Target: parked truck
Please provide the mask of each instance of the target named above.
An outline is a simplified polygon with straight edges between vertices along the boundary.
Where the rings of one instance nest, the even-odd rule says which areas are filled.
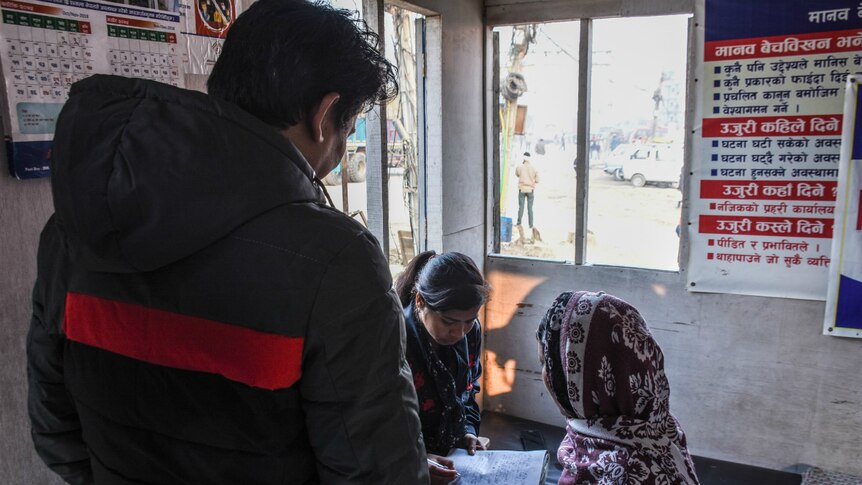
[[[324,185],[339,185],[345,172],[348,177],[348,182],[364,182],[366,178],[366,145],[367,141],[366,118],[362,114],[356,121],[354,133],[348,137],[346,153],[347,167],[345,171],[343,163],[339,164],[330,174],[323,178]],[[402,137],[393,120],[388,120],[387,138],[388,142],[388,163],[390,167],[399,166],[402,158]]]

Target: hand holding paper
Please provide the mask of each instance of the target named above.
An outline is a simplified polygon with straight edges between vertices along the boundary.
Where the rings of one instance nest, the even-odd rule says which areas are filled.
[[[500,484],[515,485],[539,485],[544,481],[546,466],[548,462],[549,456],[546,450],[527,451],[513,451],[499,450],[483,451],[471,456],[466,450],[457,449],[449,456],[462,478],[456,483],[463,485],[496,485]]]

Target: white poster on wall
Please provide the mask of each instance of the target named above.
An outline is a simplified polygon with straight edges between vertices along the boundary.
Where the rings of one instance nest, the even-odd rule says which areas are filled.
[[[862,72],[862,10],[858,1],[836,0],[699,0],[696,5],[696,25],[698,34],[696,128],[693,138],[689,221],[691,247],[687,273],[689,290],[806,299],[825,299],[833,229],[841,136],[844,87],[848,75]]]
[[[11,173],[18,178],[33,178],[49,175],[48,163],[56,119],[67,98],[72,83],[96,73],[109,74],[148,79],[182,87],[181,56],[178,47],[180,16],[172,4],[154,0],[132,0],[133,6],[122,3],[69,0],[46,1],[30,0],[1,0],[0,7],[3,22],[0,26],[0,56],[5,89],[4,129]]]
[[[823,333],[827,335],[862,338],[862,117],[861,104],[862,98],[862,76],[849,76],[846,89],[844,112],[844,124],[835,215],[835,223]]]

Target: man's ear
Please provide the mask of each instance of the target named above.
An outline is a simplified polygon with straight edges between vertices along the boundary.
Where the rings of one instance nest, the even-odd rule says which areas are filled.
[[[340,94],[335,92],[331,92],[324,95],[317,107],[313,112],[311,127],[312,140],[319,143],[324,141],[326,124],[336,122],[332,118],[333,108],[340,98]]]

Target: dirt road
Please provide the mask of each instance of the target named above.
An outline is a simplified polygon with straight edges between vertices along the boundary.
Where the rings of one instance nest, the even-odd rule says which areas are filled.
[[[639,188],[632,186],[629,182],[617,181],[610,175],[603,172],[604,163],[600,159],[592,161],[589,171],[589,187],[587,225],[587,263],[671,270],[678,270],[677,258],[679,239],[675,231],[679,221],[681,192],[674,188],[649,185]],[[540,173],[540,182],[536,190],[534,203],[535,223],[541,234],[543,242],[528,244],[517,244],[518,231],[513,230],[513,243],[502,243],[502,254],[520,255],[567,261],[574,260],[574,246],[572,236],[575,230],[575,195],[576,179],[573,167],[574,151],[562,151],[553,146],[544,156],[533,156],[532,163]],[[502,206],[502,215],[510,217],[517,223],[518,202],[516,177],[512,166],[507,191]],[[530,237],[526,209],[522,221],[526,236]]]
[[[604,163],[599,159],[592,162],[589,172],[590,176],[587,227],[587,263],[595,264],[638,267],[667,270],[678,270],[677,258],[679,239],[675,232],[680,212],[678,205],[681,195],[678,189],[649,185],[638,189],[627,182],[615,181],[612,176],[603,172]],[[575,248],[571,238],[575,230],[575,175],[572,165],[574,150],[562,151],[555,147],[549,147],[546,156],[533,156],[533,163],[540,173],[540,183],[536,191],[534,206],[535,223],[544,241],[527,244],[516,244],[517,231],[513,231],[513,243],[501,243],[502,254],[536,257],[555,260],[573,261]],[[401,270],[396,238],[397,230],[410,230],[402,194],[402,179],[397,170],[390,174],[389,186],[391,269],[395,275]],[[517,188],[514,167],[510,167],[509,184],[501,215],[517,219]],[[367,214],[366,183],[349,183],[350,211],[363,210]],[[328,186],[336,207],[341,208],[341,186]],[[530,237],[526,209],[523,224],[526,235]]]

